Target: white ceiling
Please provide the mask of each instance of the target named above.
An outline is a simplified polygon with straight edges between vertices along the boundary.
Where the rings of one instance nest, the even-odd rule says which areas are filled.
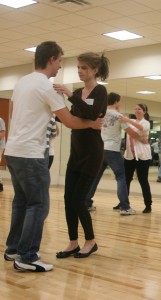
[[[39,0],[37,4],[18,9],[10,8],[0,4],[0,68],[8,67],[18,65],[31,63],[33,59],[34,54],[24,50],[24,48],[32,47],[46,40],[54,40],[58,42],[63,49],[65,54],[64,57],[68,57],[75,56],[82,52],[91,50],[97,52],[104,50],[109,51],[113,50],[161,43],[161,0],[99,0],[88,0],[92,5],[78,5],[70,3],[62,4],[55,3],[51,0]],[[101,35],[104,33],[124,29],[140,35],[145,38],[128,41],[121,41]]]
[[[51,0],[39,0],[37,4],[18,9],[10,8],[6,6],[0,5],[0,68],[4,68],[17,65],[27,64],[33,62],[34,54],[23,49],[35,46],[45,40],[55,40],[64,50],[64,57],[68,57],[77,56],[80,52],[91,51],[99,52],[127,48],[136,47],[154,44],[161,43],[161,0],[87,0],[91,5],[78,5],[70,3],[62,4],[55,3]],[[160,81],[156,81],[140,78],[112,81],[107,88],[114,91],[118,91],[121,95],[125,95],[146,100],[161,102],[161,86]],[[129,41],[121,41],[108,37],[103,36],[102,33],[116,31],[118,30],[127,30],[140,35],[144,35],[144,39],[137,39]],[[147,88],[158,93],[154,95],[144,95],[136,94],[136,90],[147,90]]]

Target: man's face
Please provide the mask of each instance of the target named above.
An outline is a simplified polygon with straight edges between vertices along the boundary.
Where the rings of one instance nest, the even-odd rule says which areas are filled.
[[[54,78],[57,74],[59,69],[61,68],[62,56],[60,53],[57,59],[54,58],[56,57],[52,57],[52,75]]]
[[[117,103],[116,101],[116,108],[119,112],[120,108],[121,100],[120,102],[121,98]]]

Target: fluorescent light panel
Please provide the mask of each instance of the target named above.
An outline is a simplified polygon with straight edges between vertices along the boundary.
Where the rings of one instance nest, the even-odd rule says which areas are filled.
[[[146,94],[155,94],[157,92],[147,91],[139,91],[135,93]]]
[[[127,31],[125,30],[121,30],[123,31],[119,31],[108,33],[102,34],[106,36],[107,36],[120,40],[125,41],[123,40],[128,40],[142,38],[144,37]]]
[[[161,80],[161,75],[153,75],[144,77],[145,78],[153,80]]]
[[[29,48],[24,49],[27,51],[36,52],[36,47],[33,47]]]
[[[105,85],[109,84],[110,83],[99,81],[97,81],[98,84]]]
[[[0,4],[14,8],[18,8],[33,4],[37,3],[37,1],[31,0],[0,0]]]

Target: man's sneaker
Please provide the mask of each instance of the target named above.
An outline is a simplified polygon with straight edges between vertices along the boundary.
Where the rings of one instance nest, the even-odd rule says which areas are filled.
[[[4,259],[7,261],[13,261],[18,258],[20,257],[17,253],[13,254],[12,254],[5,252],[4,255]]]
[[[96,207],[92,205],[88,207],[88,211],[96,211]]]
[[[120,210],[120,215],[135,215],[136,213],[136,211],[134,209],[130,208],[126,210]]]
[[[28,272],[26,271],[31,272],[44,272],[53,270],[53,265],[49,264],[46,264],[42,262],[39,260],[29,263],[26,263],[16,260],[14,262],[14,269],[18,270],[19,271]]]
[[[10,252],[12,253],[5,252],[4,255],[4,259],[7,261],[13,261],[17,259],[20,259],[20,255],[16,253],[13,251]],[[41,256],[39,252],[37,252],[38,259],[40,259]]]

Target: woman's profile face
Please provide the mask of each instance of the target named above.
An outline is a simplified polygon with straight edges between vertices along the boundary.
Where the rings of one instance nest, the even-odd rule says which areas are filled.
[[[99,69],[95,68],[94,69],[90,67],[87,63],[78,61],[78,66],[77,64],[78,72],[78,73],[80,80],[85,81],[87,81],[91,79],[95,78],[96,75],[98,70]]]
[[[136,105],[135,110],[135,114],[136,118],[143,118],[145,113],[142,108],[138,105]]]

